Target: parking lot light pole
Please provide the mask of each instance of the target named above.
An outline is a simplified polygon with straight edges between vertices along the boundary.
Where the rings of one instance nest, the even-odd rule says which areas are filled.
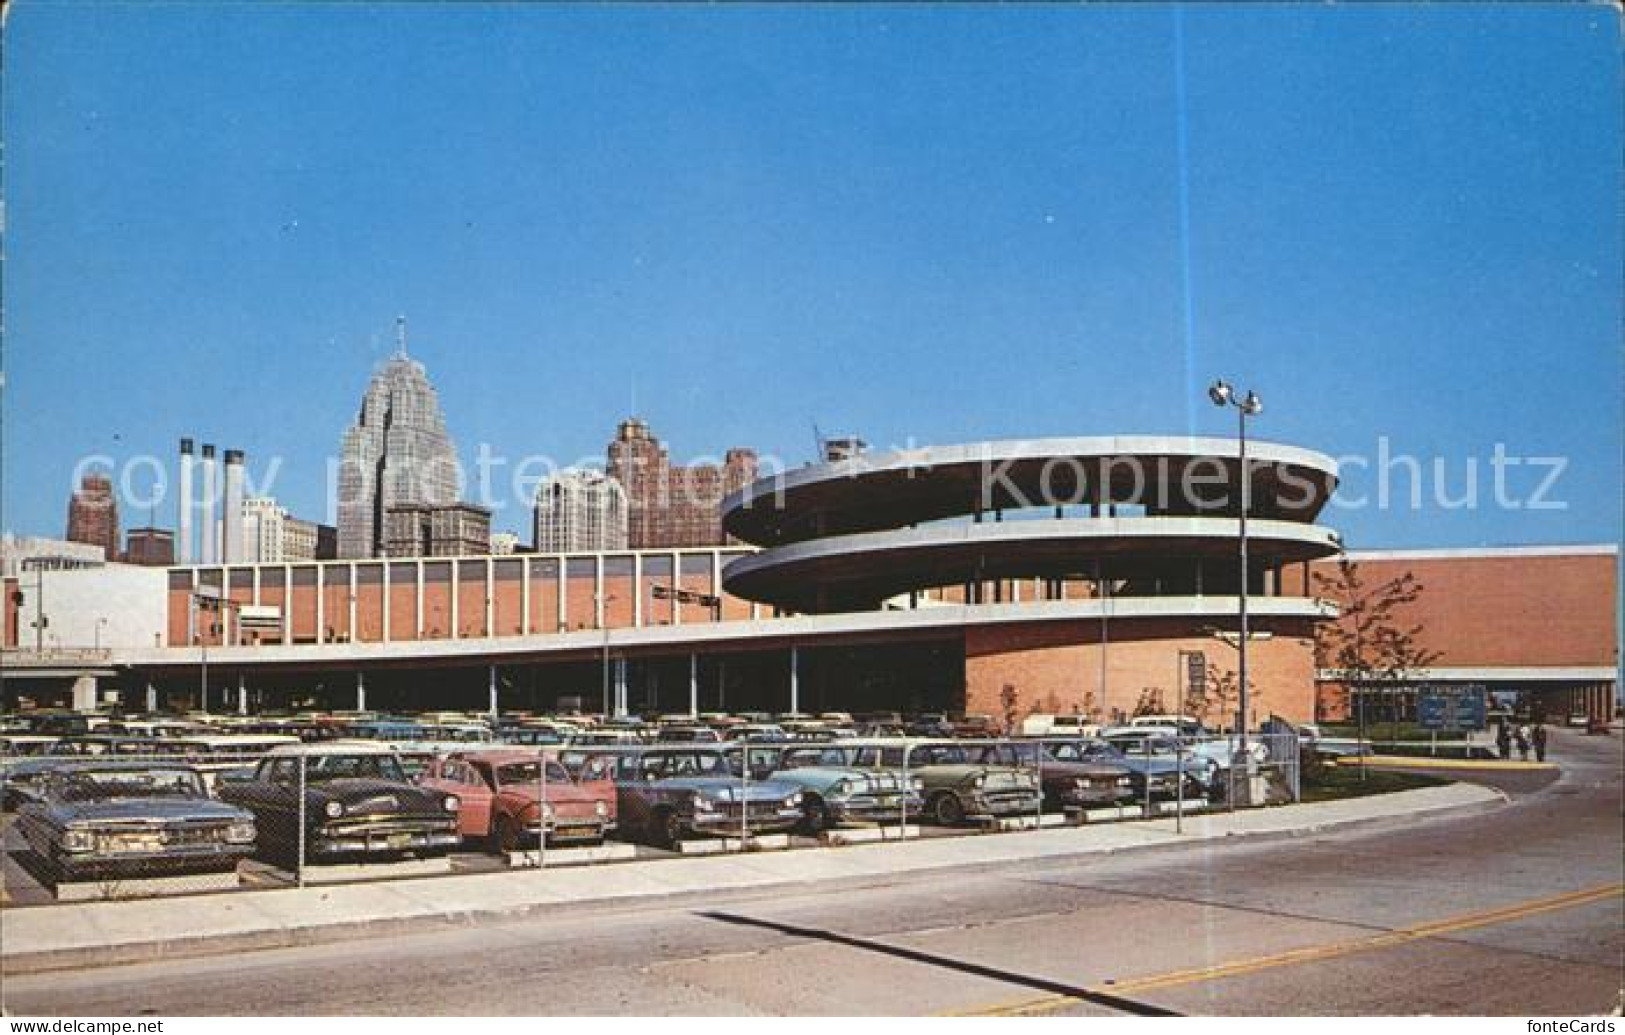
[[[1227,382],[1218,379],[1207,391],[1211,400],[1218,407],[1235,406],[1238,412],[1238,451],[1239,513],[1238,546],[1240,570],[1238,664],[1239,672],[1238,742],[1243,761],[1249,758],[1247,738],[1249,714],[1248,656],[1248,556],[1247,523],[1250,504],[1250,474],[1248,467],[1246,445],[1247,417],[1258,415],[1262,410],[1262,401],[1254,392],[1248,391],[1244,398],[1239,398]]]

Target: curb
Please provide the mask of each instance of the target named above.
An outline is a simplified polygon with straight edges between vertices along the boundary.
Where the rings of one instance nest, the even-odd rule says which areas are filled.
[[[1525,771],[1557,771],[1562,767],[1552,762],[1534,762],[1488,759],[1455,759],[1424,756],[1395,756],[1374,755],[1365,757],[1364,763],[1369,766],[1399,767],[1418,769],[1439,769],[1490,772]],[[1338,762],[1339,768],[1359,768],[1359,759]]]
[[[665,905],[713,903],[720,892],[738,901],[778,895],[787,890],[837,884],[844,888],[878,888],[912,876],[934,872],[977,873],[1134,852],[1166,851],[1204,843],[1271,842],[1318,835],[1330,830],[1354,830],[1491,810],[1505,806],[1510,796],[1493,788],[1481,788],[1494,796],[1474,801],[1440,804],[1395,814],[1331,820],[1283,829],[1252,831],[1230,831],[1205,837],[1099,847],[1027,858],[926,865],[879,874],[774,880],[744,886],[688,891],[645,890],[563,902],[543,900],[494,908],[455,909],[393,917],[291,926],[272,926],[257,930],[157,938],[144,941],[19,953],[0,954],[0,975],[17,976],[168,960],[208,957],[250,951],[292,948],[378,937],[427,933],[523,919],[528,917],[595,910],[634,911],[656,902]],[[4,927],[4,914],[0,912],[0,934]]]

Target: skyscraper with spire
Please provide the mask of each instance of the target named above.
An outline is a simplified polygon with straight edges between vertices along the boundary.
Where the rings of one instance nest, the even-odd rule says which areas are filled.
[[[407,354],[405,318],[397,319],[397,351],[374,372],[355,422],[343,434],[338,485],[338,556],[342,558],[376,557],[386,554],[387,516],[397,506],[447,506],[456,504],[460,473],[455,449],[447,431],[438,398],[422,366]]]

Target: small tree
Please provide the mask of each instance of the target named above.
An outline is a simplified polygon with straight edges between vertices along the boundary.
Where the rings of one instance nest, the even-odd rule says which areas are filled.
[[[1136,716],[1164,714],[1163,693],[1161,687],[1151,686],[1142,688],[1132,714]]]
[[[1335,671],[1356,701],[1357,720],[1364,738],[1364,689],[1374,685],[1396,688],[1414,672],[1435,662],[1439,654],[1420,645],[1421,624],[1405,625],[1403,611],[1419,599],[1425,587],[1411,572],[1373,585],[1361,572],[1360,565],[1345,554],[1339,557],[1335,573],[1315,573],[1317,589],[1338,602],[1342,611],[1337,621],[1321,623],[1316,629],[1315,654],[1317,668]]]
[[[1234,719],[1240,700],[1240,681],[1236,670],[1209,668],[1200,690],[1193,686],[1187,695],[1187,706],[1191,715],[1207,726],[1209,717],[1213,716],[1216,728],[1224,728]],[[1249,679],[1249,690],[1256,690],[1256,684]]]
[[[1000,694],[1000,701],[1004,724],[1004,728],[1007,735],[1014,732],[1018,724],[1020,703],[1020,691],[1012,684],[1004,684]]]

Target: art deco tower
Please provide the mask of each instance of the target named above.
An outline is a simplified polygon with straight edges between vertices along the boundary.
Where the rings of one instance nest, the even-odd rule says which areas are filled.
[[[409,358],[406,348],[404,317],[398,321],[398,348],[394,355],[377,369],[366,392],[356,421],[343,435],[338,483],[338,557],[345,558],[375,557],[385,554],[385,518],[390,508],[404,504],[448,505],[456,503],[460,478],[456,453],[446,427],[437,396],[421,364]]]

